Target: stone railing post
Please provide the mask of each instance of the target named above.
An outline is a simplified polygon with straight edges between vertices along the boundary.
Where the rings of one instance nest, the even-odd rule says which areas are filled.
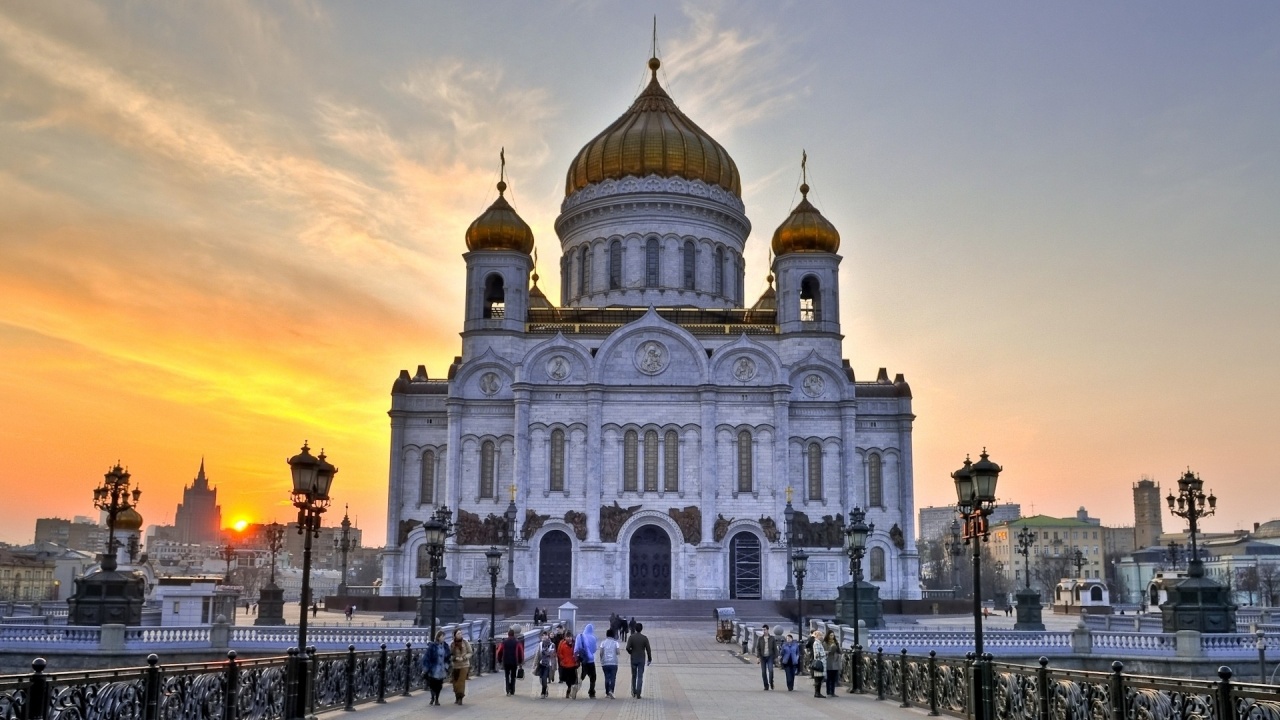
[[[1079,624],[1073,629],[1071,639],[1072,654],[1091,654],[1092,650],[1092,633],[1088,626],[1081,620]]]
[[[227,649],[230,643],[231,627],[224,616],[219,615],[211,626],[209,635],[211,648],[217,650]]]
[[[49,704],[49,687],[48,680],[44,673],[47,663],[43,658],[35,658],[31,664],[33,672],[30,677],[30,683],[28,693],[26,713],[26,720],[44,720]]]
[[[877,700],[882,702],[885,698],[884,657],[883,646],[877,649],[876,664]]]
[[[403,686],[401,694],[402,697],[410,697],[410,688],[413,670],[412,655],[412,644],[406,641],[405,648],[405,673]]]
[[[930,710],[929,715],[935,717],[939,716],[937,697],[937,651],[931,650],[929,654],[928,670],[929,704]]]
[[[346,681],[344,711],[354,711],[354,690],[356,666],[357,662],[355,652],[355,644],[349,644],[345,667],[345,679]]]
[[[99,649],[104,652],[123,652],[125,641],[125,634],[126,626],[122,624],[105,624],[100,627],[99,644]]]
[[[1037,694],[1039,703],[1038,712],[1038,720],[1050,720],[1050,699],[1051,693],[1049,687],[1050,679],[1048,667],[1049,663],[1047,657],[1041,656],[1038,662],[1039,666],[1037,670]]]
[[[1176,638],[1176,657],[1183,658],[1199,658],[1204,656],[1201,634],[1199,631],[1191,630],[1180,630],[1175,632]]]
[[[159,707],[160,687],[161,683],[158,656],[153,653],[146,657],[147,666],[144,683],[143,714],[143,720],[157,720],[159,716]]]
[[[907,677],[908,655],[908,650],[904,647],[901,651],[900,665],[901,707],[906,708],[910,707],[908,695],[908,681]]]
[[[384,643],[380,645],[380,650],[378,660],[378,686],[376,703],[381,704],[386,702],[385,698],[387,686],[387,666],[388,662],[387,653],[387,645]]]
[[[1224,665],[1218,668],[1218,674],[1220,680],[1215,691],[1215,697],[1217,704],[1218,717],[1224,719],[1236,717],[1232,695],[1232,684],[1231,680],[1233,673],[1230,667]]]
[[[228,650],[227,655],[227,666],[225,672],[225,687],[223,711],[223,720],[237,720],[239,679],[239,668],[236,660],[237,654],[235,650]]]

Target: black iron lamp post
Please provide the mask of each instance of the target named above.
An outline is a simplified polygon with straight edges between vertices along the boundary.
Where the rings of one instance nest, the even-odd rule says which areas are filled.
[[[498,577],[501,573],[502,551],[495,546],[491,546],[485,553],[487,569],[491,582],[491,592],[489,638],[491,667],[495,667],[496,659],[495,628],[496,620],[496,592]]]
[[[1027,527],[1022,527],[1016,537],[1016,552],[1024,557],[1024,572],[1026,576],[1024,587],[1016,592],[1016,616],[1014,630],[1044,631],[1045,627],[1042,620],[1042,609],[1039,592],[1031,588],[1030,555],[1039,533]]]
[[[1073,552],[1071,560],[1072,565],[1076,568],[1076,578],[1083,578],[1082,569],[1087,562],[1081,549],[1077,547]]]
[[[269,582],[259,592],[257,614],[254,625],[284,625],[283,610],[283,590],[276,585],[276,568],[278,555],[284,544],[284,526],[273,521],[264,527],[264,539],[270,558],[270,571]]]
[[[294,506],[298,509],[298,532],[304,537],[301,588],[301,609],[298,630],[297,653],[290,655],[290,690],[286,718],[292,720],[305,718],[311,694],[309,664],[312,656],[306,651],[307,613],[310,602],[310,575],[313,537],[318,537],[321,515],[326,511],[330,501],[330,488],[338,468],[327,462],[323,449],[318,456],[311,456],[308,445],[304,442],[301,452],[288,460],[293,482],[292,497]]]
[[[791,563],[795,579],[795,587],[798,600],[798,623],[801,633],[805,633],[804,620],[803,595],[803,587],[804,579],[807,573],[807,563],[809,556],[805,551],[801,550],[794,553],[791,557]]]
[[[1179,557],[1181,553],[1182,547],[1180,544],[1175,541],[1171,540],[1168,545],[1167,557],[1169,561],[1170,569],[1177,571],[1179,563]]]
[[[1036,538],[1036,533],[1028,528],[1023,526],[1019,531],[1016,537],[1016,552],[1024,557],[1025,589],[1030,590],[1031,586],[1030,582],[1031,576],[1029,562],[1032,547]]]
[[[341,531],[340,536],[335,536],[334,541],[335,549],[340,555],[341,560],[338,596],[346,597],[348,590],[347,579],[348,553],[357,546],[350,537],[351,522],[349,518],[348,507],[344,505],[344,515],[341,525]]]
[[[950,557],[952,586],[953,598],[960,598],[960,589],[958,575],[959,559],[963,552],[960,524],[957,520],[953,519],[950,528],[950,540],[947,544],[947,550]]]
[[[981,543],[989,539],[988,518],[995,506],[997,480],[1002,468],[990,460],[984,448],[977,463],[971,463],[967,457],[962,468],[952,474],[957,494],[957,510],[963,521],[963,536],[966,543],[972,545],[973,584],[974,646],[977,659],[973,681],[974,695],[979,701],[975,703],[974,720],[991,720],[992,716],[990,699],[989,664],[984,655],[982,631],[981,570]]]
[[[441,506],[423,525],[425,536],[425,545],[429,558],[432,589],[431,606],[430,637],[434,639],[436,633],[439,573],[442,566],[446,539],[453,535],[453,524],[451,520],[451,512],[447,507]]]
[[[520,594],[514,582],[514,553],[518,538],[516,527],[518,511],[515,503],[517,488],[513,483],[510,488],[510,502],[504,514],[506,522],[504,530],[506,535],[507,553],[507,580],[504,586],[504,598],[517,598]]]
[[[854,655],[850,677],[850,692],[862,693],[861,682],[861,652],[860,607],[862,599],[861,585],[862,579],[862,559],[865,553],[867,539],[874,530],[874,523],[865,523],[866,512],[856,506],[850,513],[850,522],[845,531],[845,547],[850,560],[850,571],[854,587],[853,624],[855,631]]]
[[[1207,496],[1203,490],[1203,481],[1189,469],[1178,481],[1178,494],[1169,493],[1166,500],[1172,514],[1188,520],[1189,530],[1190,555],[1187,565],[1187,576],[1169,589],[1169,599],[1161,608],[1164,631],[1195,630],[1202,632],[1235,632],[1235,606],[1231,603],[1229,589],[1205,576],[1203,564],[1198,549],[1199,524],[1202,519],[1215,514],[1217,498],[1210,492]]]
[[[792,505],[792,489],[789,485],[786,490],[786,505],[783,513],[787,558],[787,574],[786,585],[782,591],[781,598],[787,600],[796,597],[796,589],[792,580],[794,572],[793,564],[794,540],[794,521],[795,511]]]
[[[119,515],[136,507],[141,495],[141,490],[135,487],[131,491],[130,484],[131,474],[117,463],[104,476],[104,482],[94,490],[94,507],[107,513],[108,535],[107,548],[100,564],[103,571],[113,571],[117,569],[117,542],[115,538],[116,521]]]
[[[236,549],[227,541],[220,551],[220,555],[225,564],[224,584],[231,584],[231,565],[236,556]]]
[[[1189,538],[1191,554],[1188,564],[1188,575],[1195,577],[1202,577],[1204,573],[1203,564],[1199,557],[1197,540],[1200,519],[1216,514],[1217,498],[1211,493],[1206,496],[1203,491],[1203,481],[1189,470],[1178,481],[1178,496],[1170,492],[1166,499],[1169,509],[1173,515],[1186,519],[1189,525]]]

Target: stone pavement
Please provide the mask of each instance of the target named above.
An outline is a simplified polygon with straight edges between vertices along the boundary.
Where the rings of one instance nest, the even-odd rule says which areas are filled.
[[[450,688],[446,684],[440,708],[428,706],[426,692],[415,692],[414,697],[389,699],[385,705],[358,705],[354,715],[335,711],[321,715],[332,720],[340,716],[357,720],[396,720],[429,717],[518,717],[523,719],[596,720],[733,719],[762,717],[839,718],[855,717],[861,720],[913,720],[927,718],[927,710],[902,709],[892,700],[877,702],[872,695],[851,696],[839,689],[834,699],[814,699],[812,681],[798,676],[794,693],[785,691],[785,677],[779,670],[775,677],[777,691],[763,691],[758,665],[741,657],[740,647],[714,642],[712,621],[694,623],[644,623],[654,649],[654,662],[646,671],[643,698],[638,701],[629,697],[630,670],[625,652],[619,670],[617,699],[603,698],[603,675],[598,670],[597,699],[587,699],[584,687],[576,700],[563,699],[564,685],[557,685],[549,699],[541,700],[532,695],[537,681],[530,671],[517,685],[517,695],[506,698],[501,673],[470,679],[464,706],[453,705]]]

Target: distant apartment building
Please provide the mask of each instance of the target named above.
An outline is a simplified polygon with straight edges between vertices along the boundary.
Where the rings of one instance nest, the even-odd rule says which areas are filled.
[[[952,522],[958,518],[955,506],[934,506],[921,508],[918,512],[919,524],[919,538],[923,541],[937,541],[949,533]],[[1021,506],[1017,503],[1004,503],[996,506],[989,520],[991,525],[1018,519],[1021,515]]]
[[[10,548],[0,548],[0,600],[22,602],[52,601],[59,597],[55,576],[55,563],[51,560],[16,551]]]
[[[78,518],[71,520],[56,518],[40,518],[36,520],[34,543],[49,543],[70,549],[94,553],[105,552],[108,534],[107,528],[94,523],[86,518]]]
[[[174,525],[179,536],[175,539],[180,543],[191,544],[217,543],[220,539],[221,527],[221,514],[220,507],[217,503],[217,489],[210,487],[206,472],[203,458],[198,473],[192,484],[184,488],[182,502],[177,506]]]
[[[1025,587],[1028,561],[1016,552],[1019,532],[1025,528],[1034,533],[1029,562],[1032,587],[1041,590],[1043,594],[1053,588],[1060,579],[1074,577],[1102,579],[1108,577],[1107,535],[1112,529],[1103,527],[1081,509],[1074,518],[1058,518],[1041,515],[993,524],[991,528],[990,551],[993,558],[1005,564],[1006,574],[1018,588]],[[1077,549],[1083,564],[1077,569],[1075,563]],[[1131,535],[1132,529],[1124,528]]]

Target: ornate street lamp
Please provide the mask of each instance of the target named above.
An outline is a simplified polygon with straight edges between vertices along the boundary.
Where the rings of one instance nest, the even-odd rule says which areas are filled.
[[[803,601],[803,587],[804,579],[807,573],[807,563],[809,556],[805,551],[801,550],[794,553],[791,557],[791,563],[795,579],[795,585],[798,602],[798,622],[801,634],[805,632],[804,622]]]
[[[1161,605],[1162,619],[1165,632],[1187,629],[1203,632],[1235,632],[1235,606],[1231,603],[1229,589],[1206,577],[1198,549],[1199,524],[1202,519],[1215,514],[1217,498],[1210,492],[1207,496],[1203,490],[1203,481],[1189,469],[1178,481],[1178,495],[1170,493],[1166,499],[1171,513],[1188,521],[1189,529],[1190,556],[1187,565],[1187,576],[1171,587],[1168,602]]]
[[[498,578],[501,572],[502,552],[495,545],[485,552],[487,570],[491,581],[491,592],[489,638],[491,667],[495,667],[496,657],[495,630],[496,618],[496,590]]]
[[[1199,557],[1197,540],[1199,521],[1204,518],[1215,514],[1217,498],[1211,493],[1206,496],[1203,491],[1203,481],[1189,470],[1178,481],[1178,496],[1170,492],[1166,499],[1171,513],[1188,521],[1191,556],[1188,563],[1188,575],[1192,577],[1204,577],[1203,564]]]
[[[311,603],[310,574],[312,554],[312,539],[319,536],[321,515],[326,511],[330,501],[330,488],[338,468],[327,462],[323,449],[318,456],[312,456],[305,441],[300,453],[287,460],[292,476],[292,501],[298,512],[298,532],[304,537],[301,588],[301,609],[298,630],[297,652],[289,654],[291,667],[289,701],[286,716],[290,720],[299,720],[305,717],[311,692],[309,685],[310,673],[308,667],[311,657],[306,646],[307,610]]]
[[[338,595],[345,598],[348,592],[347,580],[348,552],[357,546],[350,537],[351,522],[349,518],[348,507],[344,505],[344,515],[341,525],[341,531],[340,536],[334,536],[335,551],[341,556],[340,579],[338,590]]]
[[[446,539],[454,534],[451,512],[447,507],[441,505],[428,520],[424,521],[423,525],[425,540],[424,545],[427,550],[430,566],[431,585],[432,587],[430,633],[429,637],[434,638],[436,633],[439,571],[442,566]]]
[[[231,585],[231,565],[236,557],[236,550],[228,540],[220,550],[220,555],[225,564],[224,584]]]
[[[952,588],[952,598],[959,598],[960,594],[960,590],[958,574],[959,559],[963,553],[960,523],[954,518],[950,526],[950,540],[947,544],[947,551],[950,557]]]
[[[874,523],[865,523],[866,512],[856,506],[850,513],[850,523],[845,529],[845,548],[850,560],[850,571],[854,588],[853,605],[853,625],[855,632],[854,654],[849,688],[851,692],[862,693],[861,680],[861,649],[860,606],[862,602],[861,584],[862,580],[862,559],[865,553],[867,539],[874,530]]]
[[[1082,571],[1083,566],[1087,564],[1087,562],[1081,549],[1077,547],[1073,552],[1071,562],[1076,570],[1076,578],[1083,578]]]
[[[1174,540],[1171,540],[1168,545],[1168,550],[1167,555],[1171,569],[1176,571],[1178,567],[1182,546]]]
[[[504,530],[507,547],[507,579],[504,589],[504,597],[516,599],[519,595],[519,591],[514,582],[514,558],[515,550],[518,540],[516,525],[518,510],[515,503],[517,488],[513,483],[510,488],[510,502],[504,514],[506,522]]]
[[[971,463],[967,457],[963,466],[952,475],[957,495],[957,510],[963,521],[963,534],[966,544],[972,544],[974,639],[975,655],[974,696],[980,700],[975,705],[974,720],[991,720],[989,676],[989,664],[984,656],[982,628],[981,573],[981,541],[986,542],[989,538],[988,518],[995,506],[997,480],[1002,468],[990,460],[984,448],[977,463]]]
[[[94,506],[107,514],[108,534],[107,548],[100,564],[103,571],[115,571],[118,566],[116,555],[117,551],[117,542],[115,538],[116,521],[119,515],[136,507],[142,493],[139,488],[130,488],[130,473],[118,463],[104,475],[104,482],[94,490]]]
[[[788,600],[796,597],[796,589],[792,582],[793,572],[793,552],[795,543],[794,532],[794,521],[795,511],[792,505],[792,498],[793,490],[789,485],[786,489],[786,504],[783,512],[787,559],[786,585],[782,591],[781,599]]]
[[[286,624],[283,617],[283,591],[276,583],[276,570],[278,555],[284,544],[285,527],[279,523],[273,522],[263,528],[263,538],[270,557],[270,571],[269,582],[259,592],[257,615],[254,622],[255,625],[273,626]]]
[[[1015,551],[1024,557],[1025,587],[1029,591],[1031,587],[1030,581],[1031,577],[1029,562],[1031,550],[1036,538],[1036,533],[1028,528],[1023,526],[1019,531],[1016,537],[1017,546]]]

